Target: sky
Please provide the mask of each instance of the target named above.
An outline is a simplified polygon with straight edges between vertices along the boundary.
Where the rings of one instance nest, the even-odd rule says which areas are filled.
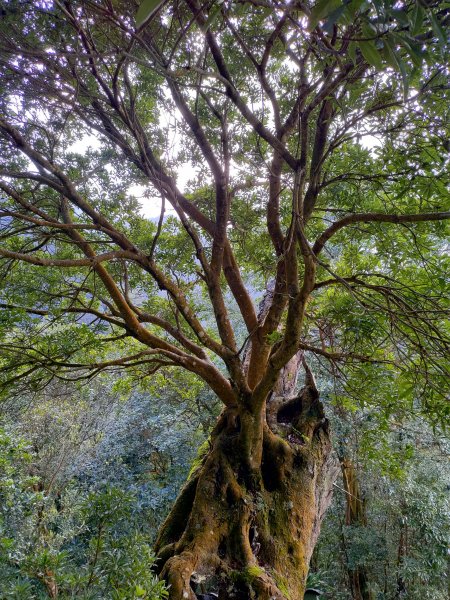
[[[161,208],[161,199],[156,196],[149,197],[146,192],[151,186],[133,185],[128,190],[130,194],[138,199],[142,206],[141,215],[151,219],[159,219]],[[85,136],[70,146],[69,151],[84,155],[89,147],[95,149],[100,148],[100,143],[93,134],[92,136]],[[182,193],[185,189],[188,181],[192,176],[192,168],[188,165],[181,165],[177,172],[177,183]],[[175,214],[175,212],[166,202],[166,215]]]

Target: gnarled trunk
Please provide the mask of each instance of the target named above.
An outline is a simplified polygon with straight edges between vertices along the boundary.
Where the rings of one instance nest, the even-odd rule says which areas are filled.
[[[253,413],[243,408],[224,410],[211,436],[210,449],[202,465],[187,483],[161,529],[156,545],[162,577],[170,584],[170,600],[195,600],[196,594],[216,592],[219,599],[299,600],[303,598],[310,557],[317,540],[323,515],[331,499],[332,484],[338,473],[338,467],[332,453],[328,424],[315,387],[307,385],[298,396],[286,402],[275,396],[262,413]]]

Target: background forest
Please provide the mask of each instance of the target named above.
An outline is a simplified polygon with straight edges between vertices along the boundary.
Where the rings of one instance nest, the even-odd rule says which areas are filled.
[[[164,587],[152,575],[152,540],[182,485],[208,445],[208,433],[218,413],[206,390],[193,379],[155,375],[148,390],[132,389],[132,382],[110,376],[86,385],[55,384],[38,394],[30,393],[18,404],[3,403],[0,434],[0,484],[1,508],[0,597],[21,600],[25,598],[141,598],[156,599],[165,597]],[[325,598],[338,600],[403,598],[443,600],[448,598],[449,587],[447,546],[450,523],[450,444],[439,428],[433,429],[406,413],[385,419],[377,412],[359,407],[323,370],[321,382],[335,431],[335,449],[343,466],[312,562],[308,584],[322,590]],[[380,390],[366,388],[366,394],[380,394]]]

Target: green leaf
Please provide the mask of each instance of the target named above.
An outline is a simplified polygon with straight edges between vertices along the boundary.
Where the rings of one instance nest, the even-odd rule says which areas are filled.
[[[310,28],[314,29],[319,21],[325,18],[329,15],[334,11],[338,9],[342,6],[341,0],[319,0],[314,6],[311,11],[310,20]]]
[[[139,585],[137,584],[135,587],[135,594],[137,597],[141,597],[145,596],[146,592],[146,590]]]
[[[401,385],[399,385],[399,399],[403,400],[407,398],[411,397],[414,391],[414,387],[412,384],[408,383],[404,383]]]
[[[364,41],[359,44],[362,53],[367,62],[372,65],[381,70],[383,65],[382,60],[380,53],[372,41]]]
[[[356,44],[353,42],[352,41],[349,45],[348,49],[348,53],[354,65],[356,65],[357,55],[356,53],[357,49],[357,44]]]
[[[403,84],[404,100],[408,99],[407,98],[409,87],[409,80],[408,75],[405,64],[397,52],[395,52],[393,45],[390,40],[386,38],[384,41],[385,45],[389,50],[392,57],[395,62],[395,68],[401,73],[402,77]]]
[[[409,25],[408,17],[404,10],[402,9],[393,8],[388,11],[388,14],[391,14],[394,20],[402,27],[408,27]]]
[[[205,23],[202,27],[202,30],[206,33],[213,23],[217,18],[221,12],[221,3],[219,3],[211,8],[207,19]]]
[[[388,44],[386,40],[384,40],[384,44],[381,53],[383,57],[387,64],[396,70],[398,70],[398,65],[394,50],[391,44]]]
[[[367,38],[370,40],[377,36],[378,32],[376,28],[373,24],[368,21],[362,23],[361,32],[362,30],[362,37]]]
[[[323,27],[324,31],[331,32],[334,25],[342,16],[346,9],[347,8],[345,4],[343,4],[329,14],[325,23]]]
[[[144,0],[141,4],[136,14],[136,26],[139,27],[153,15],[160,7],[163,4],[164,0]]]
[[[441,26],[437,20],[434,14],[430,13],[429,15],[433,30],[435,34],[438,38],[441,44],[445,44],[446,42],[446,38],[445,33]]]
[[[412,22],[411,31],[412,35],[417,35],[420,31],[423,23],[424,17],[424,11],[421,5],[417,1],[412,16]]]
[[[422,48],[421,44],[417,42],[412,38],[405,38],[405,44],[409,54],[415,66],[420,67],[422,64],[426,55],[426,54]]]
[[[346,4],[349,13],[353,18],[357,14],[359,10],[364,3],[364,0],[352,0]]]
[[[232,7],[233,9],[233,14],[238,17],[242,17],[246,14],[247,10],[247,7],[245,3],[239,4],[233,3]]]

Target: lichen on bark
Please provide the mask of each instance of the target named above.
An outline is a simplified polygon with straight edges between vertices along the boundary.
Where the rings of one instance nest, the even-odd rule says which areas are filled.
[[[276,397],[268,403],[263,415],[232,408],[224,409],[210,438],[210,448],[201,465],[187,483],[161,529],[156,545],[161,576],[169,585],[171,600],[196,600],[196,593],[215,592],[220,600],[302,600],[310,558],[319,533],[323,515],[331,499],[331,489],[339,469],[332,452],[329,428],[316,388],[309,382],[296,397],[283,401]],[[259,426],[261,434],[261,449],[251,445]]]

